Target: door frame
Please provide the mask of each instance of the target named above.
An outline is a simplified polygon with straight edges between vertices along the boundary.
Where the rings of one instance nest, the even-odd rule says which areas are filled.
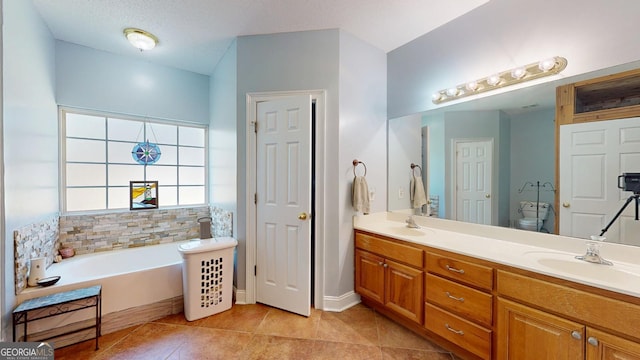
[[[255,193],[257,188],[256,177],[256,170],[257,162],[256,153],[257,143],[253,125],[257,115],[256,111],[258,102],[270,101],[292,96],[309,95],[316,104],[315,109],[316,122],[315,127],[315,147],[311,149],[315,154],[315,208],[311,210],[316,226],[311,230],[315,240],[312,263],[314,263],[312,282],[314,308],[324,310],[324,261],[326,202],[325,198],[326,176],[325,172],[326,164],[325,151],[326,139],[325,135],[326,121],[326,90],[303,90],[296,91],[253,92],[246,94],[246,139],[246,162],[245,166],[246,176],[246,238],[245,243],[246,261],[246,287],[245,302],[252,304],[256,302],[256,288],[257,284],[254,272],[257,261],[257,216],[254,198],[251,194]]]
[[[497,218],[496,205],[495,176],[494,177],[495,169],[494,170],[495,163],[494,159],[495,153],[495,147],[494,138],[453,138],[451,141],[451,178],[450,182],[451,192],[451,203],[449,204],[451,211],[450,213],[453,219],[457,216],[457,200],[458,196],[457,185],[457,178],[458,174],[457,169],[457,156],[456,151],[458,143],[481,142],[486,142],[490,143],[492,152],[490,160],[491,160],[491,170],[490,174],[491,180],[491,225],[493,225]]]

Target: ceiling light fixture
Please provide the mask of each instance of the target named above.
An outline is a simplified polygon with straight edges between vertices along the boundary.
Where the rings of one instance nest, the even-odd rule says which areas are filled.
[[[556,56],[538,62],[508,70],[492,75],[482,79],[468,82],[464,84],[438,91],[432,95],[432,101],[435,105],[472,95],[536,79],[543,77],[557,74],[566,68],[567,64],[567,60],[563,57]],[[469,91],[454,91],[451,89],[465,89]]]
[[[154,49],[158,42],[158,38],[152,34],[143,30],[135,28],[126,28],[123,32],[128,41],[135,47],[141,51]]]

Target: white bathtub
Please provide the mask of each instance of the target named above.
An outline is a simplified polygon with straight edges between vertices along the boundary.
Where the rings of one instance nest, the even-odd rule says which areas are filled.
[[[62,277],[55,285],[47,287],[29,287],[17,296],[18,304],[29,299],[63,291],[76,289],[94,285],[102,285],[102,315],[151,304],[181,296],[183,292],[182,281],[182,259],[177,249],[182,242],[173,243],[110,251],[76,256],[51,265],[46,271],[46,277],[58,275]],[[74,315],[58,316],[55,324],[48,323],[40,327],[46,328],[52,325],[58,326],[78,321],[78,316]],[[34,326],[32,331],[37,331],[40,326]]]

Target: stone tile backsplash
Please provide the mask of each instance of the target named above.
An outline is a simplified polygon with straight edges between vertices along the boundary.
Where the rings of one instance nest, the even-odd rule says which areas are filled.
[[[59,223],[59,218],[56,216],[41,222],[30,224],[14,230],[14,274],[16,295],[27,287],[27,283],[30,259],[40,257],[46,257],[46,267],[52,264],[54,257],[57,253],[56,243],[58,239]]]
[[[31,224],[16,230],[14,234],[16,295],[26,288],[29,259],[36,257],[47,257],[47,267],[52,263],[60,248],[73,248],[76,255],[134,247],[146,246],[198,238],[200,228],[197,220],[202,217],[212,217],[212,233],[213,237],[232,236],[232,212],[215,207],[200,207],[150,210],[86,215],[64,215],[36,224]]]

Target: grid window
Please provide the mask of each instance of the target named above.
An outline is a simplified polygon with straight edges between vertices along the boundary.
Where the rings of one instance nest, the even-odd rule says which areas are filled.
[[[206,163],[206,127],[202,126],[171,123],[150,119],[140,119],[114,115],[93,113],[89,114],[70,109],[62,109],[61,114],[61,136],[65,151],[61,152],[61,170],[63,174],[63,212],[90,211],[129,208],[129,181],[158,181],[159,207],[172,206],[200,205],[206,203],[206,174],[208,173]],[[136,162],[132,156],[133,147],[138,143],[146,141],[157,144],[161,153],[160,159],[154,164],[142,165]]]

